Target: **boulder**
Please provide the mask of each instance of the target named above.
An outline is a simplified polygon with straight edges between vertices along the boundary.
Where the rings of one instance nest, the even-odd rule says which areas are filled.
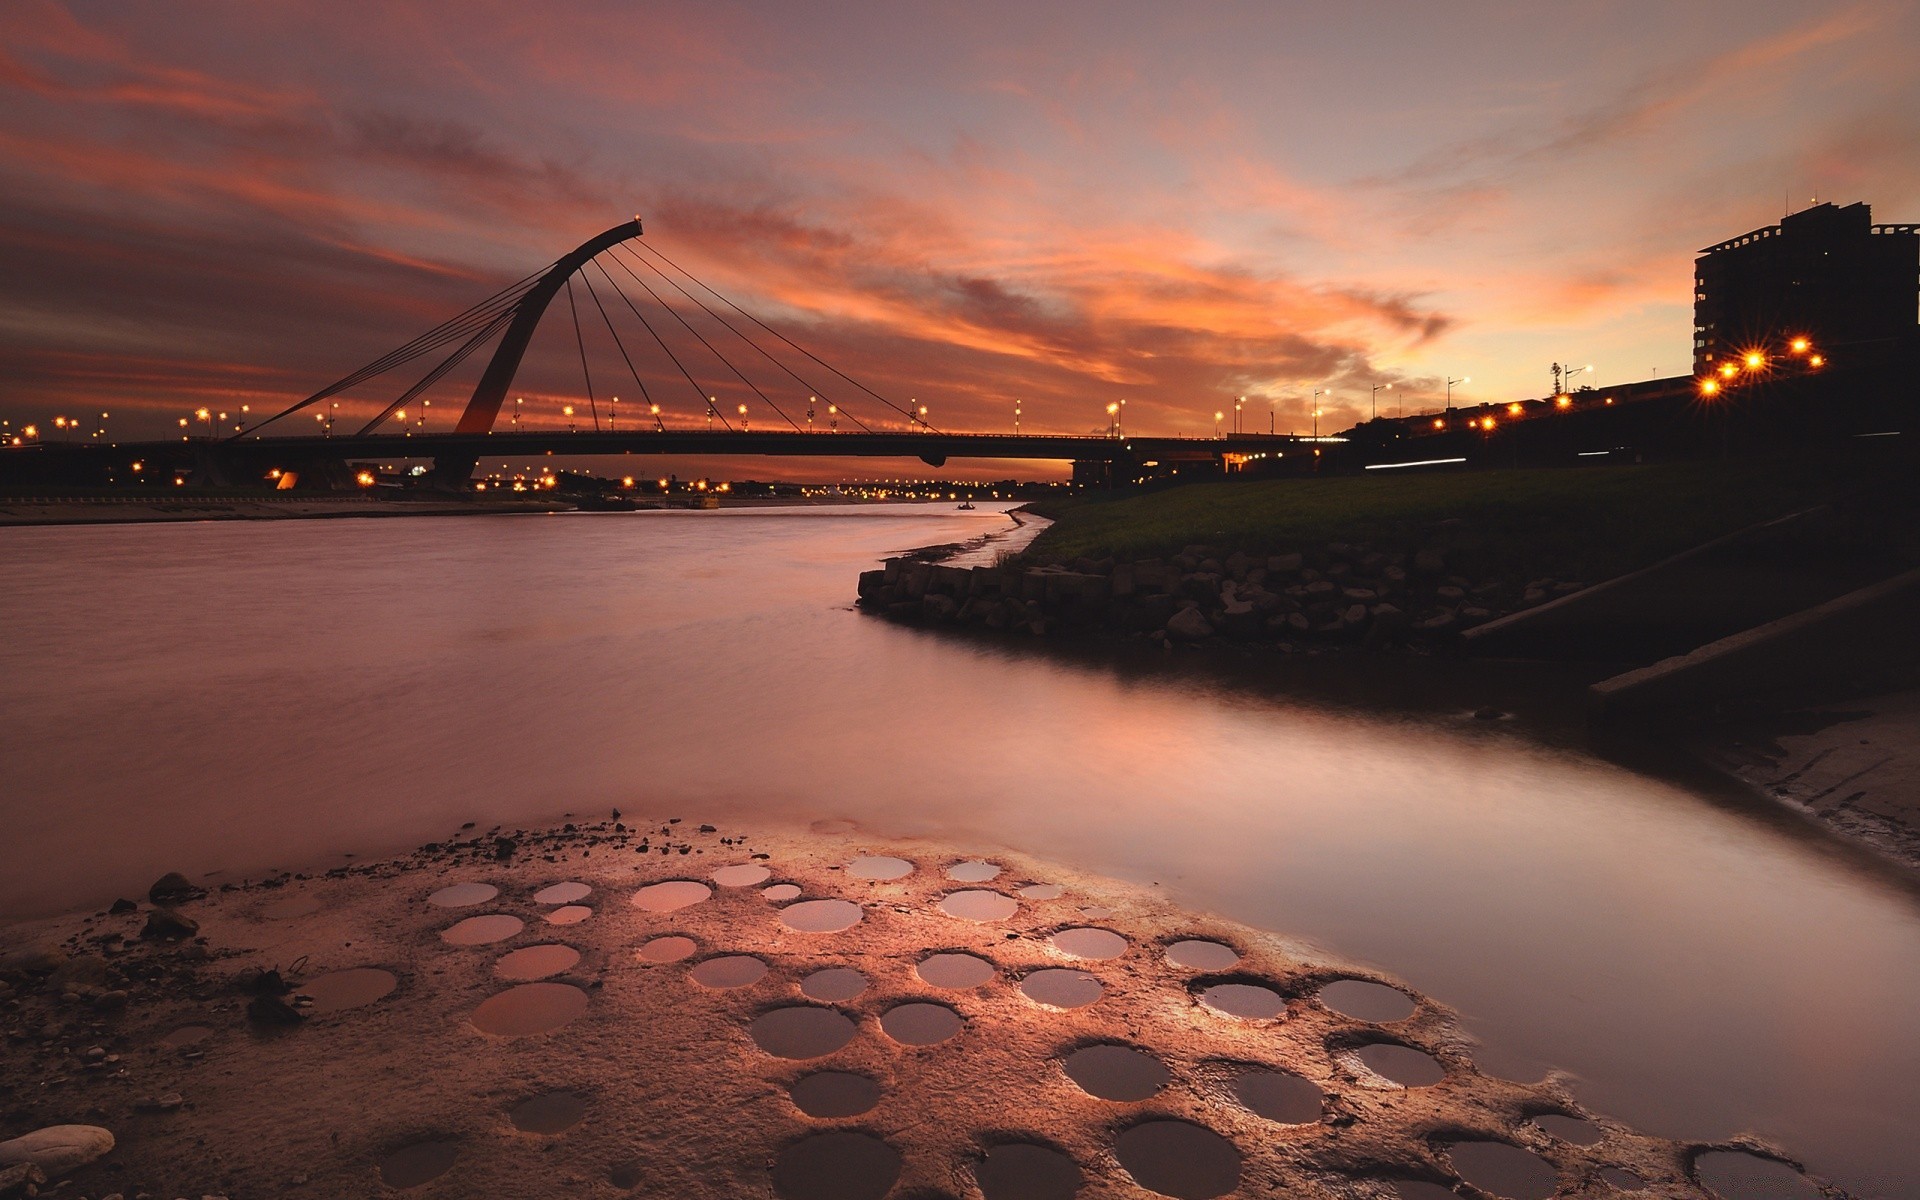
[[[958,612],[959,604],[949,596],[936,592],[928,592],[922,597],[921,609],[922,617],[930,621],[945,622],[952,621]]]
[[[885,583],[886,573],[884,569],[861,572],[858,577],[857,596],[863,600],[873,599],[878,596]]]
[[[67,959],[66,952],[56,946],[42,944],[23,947],[11,951],[0,957],[0,973],[16,975],[47,975],[57,970]]]
[[[58,1178],[107,1154],[115,1147],[112,1132],[98,1126],[82,1125],[57,1125],[43,1128],[0,1143],[0,1167],[25,1163],[35,1166],[50,1178]]]
[[[149,890],[148,897],[151,902],[157,904],[176,904],[183,901],[200,898],[205,894],[203,890],[193,885],[183,874],[176,872],[169,872],[154,883]]]
[[[1420,574],[1435,575],[1442,573],[1445,569],[1445,556],[1438,548],[1428,547],[1422,549],[1415,554],[1412,565],[1415,572]]]
[[[150,912],[140,934],[141,938],[175,941],[190,938],[196,935],[199,927],[196,921],[169,908],[156,908]]]
[[[1267,557],[1267,570],[1273,574],[1291,574],[1300,571],[1304,564],[1304,556],[1300,553],[1296,552],[1287,554]]]
[[[1213,628],[1197,608],[1190,607],[1182,609],[1169,618],[1166,625],[1166,631],[1169,637],[1175,640],[1194,642],[1201,641],[1213,635]]]

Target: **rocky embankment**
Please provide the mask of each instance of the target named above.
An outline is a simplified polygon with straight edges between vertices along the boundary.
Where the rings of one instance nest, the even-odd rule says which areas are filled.
[[[1584,588],[1585,583],[1552,579],[1506,580],[1469,574],[1445,524],[1419,546],[1392,547],[1338,542],[1260,555],[1195,544],[1168,558],[1081,558],[1065,564],[1033,565],[1016,560],[992,566],[958,567],[899,557],[859,576],[859,604],[894,619],[1040,636],[1080,634],[1154,639],[1167,645],[1218,640],[1275,645],[1288,650],[1319,645],[1431,645],[1446,641],[1459,631]]]

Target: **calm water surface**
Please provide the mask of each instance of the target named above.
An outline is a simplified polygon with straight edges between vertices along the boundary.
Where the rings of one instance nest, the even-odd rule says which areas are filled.
[[[1908,1196],[1920,1174],[1920,901],[1910,886],[1793,823],[1445,712],[1384,715],[1156,673],[1134,674],[898,629],[851,611],[854,573],[882,554],[1001,527],[1002,516],[926,507],[0,530],[0,764],[0,913],[49,913],[134,893],[163,871],[249,873],[326,864],[447,836],[462,821],[518,823],[610,809],[711,819],[847,817],[885,836],[929,834],[987,850],[1001,844],[1166,888],[1183,903],[1314,939],[1389,970],[1468,1014],[1487,1069],[1535,1078],[1549,1066],[1574,1073],[1586,1103],[1653,1132],[1697,1139],[1760,1131],[1864,1196]]]

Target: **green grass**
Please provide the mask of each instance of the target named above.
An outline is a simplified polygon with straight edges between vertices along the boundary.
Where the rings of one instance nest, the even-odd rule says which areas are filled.
[[[1056,521],[1029,549],[1030,559],[1061,562],[1078,557],[1144,558],[1170,555],[1191,543],[1263,554],[1315,549],[1330,541],[1375,543],[1382,548],[1415,548],[1444,520],[1459,518],[1464,524],[1446,532],[1461,562],[1479,571],[1598,581],[1763,520],[1828,501],[1884,480],[1889,468],[1864,469],[1859,462],[1798,461],[1674,463],[1646,466],[1470,472],[1408,476],[1388,474],[1202,484],[1118,497],[1088,496],[1036,507]]]

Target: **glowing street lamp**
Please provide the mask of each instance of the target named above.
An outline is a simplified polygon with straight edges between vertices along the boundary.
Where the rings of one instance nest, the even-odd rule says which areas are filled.
[[[196,410],[195,417],[208,423],[208,434],[210,440],[212,436],[212,415],[209,409],[203,407]]]
[[[516,397],[515,402],[515,408],[512,414],[511,423],[514,431],[516,434],[521,420],[522,408],[524,401],[524,397]]]
[[[1318,431],[1318,421],[1321,414],[1319,403],[1319,397],[1332,394],[1332,389],[1315,389],[1312,394],[1313,435],[1316,440],[1319,436]]]
[[[1241,413],[1245,400],[1245,396],[1236,396],[1234,403],[1234,431],[1237,436],[1241,431]]]
[[[1118,417],[1120,409],[1118,402],[1110,402],[1106,407],[1106,411],[1109,417],[1109,436],[1118,438]]]
[[[810,395],[808,399],[807,414],[807,428],[809,433],[814,432],[815,409],[817,397]]]
[[[609,432],[613,432],[617,430],[617,406],[619,402],[619,398],[617,395],[612,397],[612,406],[609,419]]]
[[[707,399],[707,407],[706,411],[708,427],[709,432],[713,429],[713,425],[717,414],[716,401],[716,397],[710,395]]]
[[[1393,384],[1387,383],[1385,384],[1377,384],[1372,386],[1372,419],[1378,420],[1377,396],[1379,391],[1384,390],[1392,390]]]
[[[1220,428],[1225,416],[1224,412],[1216,411],[1214,415],[1214,437],[1218,439],[1221,435]]]
[[[1446,380],[1446,395],[1445,406],[1448,411],[1452,410],[1453,406],[1451,402],[1451,390],[1453,386],[1472,382],[1470,377],[1462,377],[1457,379],[1449,377]]]
[[[1016,436],[1020,434],[1021,429],[1022,407],[1022,401],[1016,400],[1014,406],[1014,432]]]
[[[837,405],[829,404],[828,409],[830,424],[830,433],[837,433],[837,429],[838,423],[837,419],[838,413]]]
[[[664,432],[664,424],[661,418],[661,409],[659,404],[650,404],[650,414],[654,419],[657,431]]]
[[[928,407],[923,404],[918,407],[917,413],[919,422],[923,432],[931,432],[930,425],[928,421]]]
[[[743,403],[738,405],[737,411],[741,421],[741,432],[748,432],[749,425],[748,406]]]
[[[562,414],[568,419],[570,435],[576,432],[576,424],[574,419],[575,413],[574,405],[568,404],[563,406]]]

